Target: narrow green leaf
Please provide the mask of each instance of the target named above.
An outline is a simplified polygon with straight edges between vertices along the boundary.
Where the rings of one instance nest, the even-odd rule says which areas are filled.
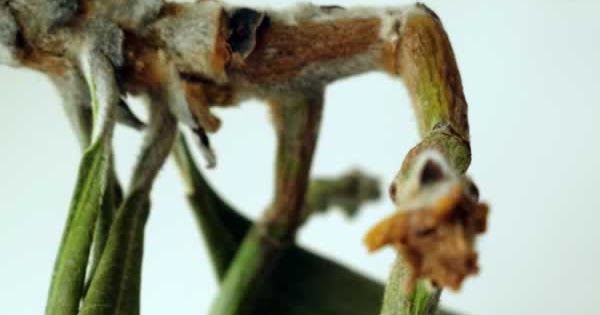
[[[356,315],[375,314],[379,308],[383,294],[383,287],[380,283],[335,262],[297,246],[293,246],[282,255],[280,262],[268,280],[268,289],[262,297],[254,314],[271,314],[304,315],[308,314],[321,315]],[[273,311],[277,309],[281,311]]]
[[[111,225],[117,212],[123,201],[123,192],[120,184],[117,178],[114,168],[114,164],[111,157],[111,162],[109,166],[109,177],[107,180],[107,184],[101,205],[100,211],[97,217],[93,242],[92,259],[86,281],[83,296],[87,295],[87,292],[91,283],[92,276],[98,268],[108,237]]]
[[[240,243],[250,226],[250,222],[234,211],[228,211],[229,207],[210,187],[201,174],[195,163],[191,152],[185,141],[184,136],[180,134],[173,149],[173,155],[186,187],[186,196],[204,240],[207,246],[210,258],[216,275],[219,280],[223,278],[232,260],[236,253]],[[227,222],[228,226],[223,225],[223,221]],[[223,218],[228,214],[232,216]]]
[[[119,98],[112,65],[103,55],[89,51],[81,55],[81,60],[87,71],[85,76],[92,102],[93,116],[98,117],[103,117],[102,121],[94,119],[92,128],[96,130],[92,139],[92,143],[85,151],[81,159],[75,190],[71,200],[70,210],[53,272],[46,309],[46,315],[73,315],[77,314],[83,293],[85,277],[96,224],[108,178],[114,121],[114,110]],[[103,86],[101,95],[96,94],[97,81]]]
[[[96,270],[92,276],[92,281],[79,313],[81,315],[120,314],[135,315],[139,314],[139,303],[141,275],[141,268],[143,252],[144,230],[150,208],[148,198],[148,194],[144,193],[130,195],[124,202],[111,226],[109,236],[100,261]]]
[[[46,315],[65,315],[76,314],[82,295],[86,269],[94,232],[94,228],[105,187],[108,162],[107,153],[110,146],[110,141],[101,138],[86,151],[82,158],[75,190],[72,200],[66,225],[53,273],[46,311]]]
[[[168,97],[161,93],[149,96],[150,102],[151,114],[142,149],[135,167],[128,193],[123,203],[117,212],[108,232],[108,237],[96,269],[91,276],[90,286],[81,306],[80,315],[138,315],[140,311],[140,300],[141,280],[145,226],[150,208],[149,196],[156,176],[163,165],[173,145],[175,139],[177,123],[168,110],[167,103]]]

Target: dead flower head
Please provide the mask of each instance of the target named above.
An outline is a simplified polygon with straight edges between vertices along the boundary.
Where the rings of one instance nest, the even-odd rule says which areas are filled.
[[[369,251],[375,251],[387,245],[393,245],[405,261],[410,270],[411,277],[407,283],[407,289],[412,290],[417,279],[422,277],[431,279],[434,285],[458,290],[465,277],[478,272],[477,254],[474,248],[475,236],[485,231],[488,206],[478,201],[478,192],[471,180],[452,171],[440,154],[429,151],[422,154],[421,158],[417,159],[411,173],[407,176],[400,174],[392,185],[390,192],[397,208],[397,213],[385,219],[370,230],[365,239]]]

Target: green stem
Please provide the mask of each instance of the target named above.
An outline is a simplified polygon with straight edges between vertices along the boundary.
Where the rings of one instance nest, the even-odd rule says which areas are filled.
[[[256,306],[256,299],[262,290],[262,285],[265,284],[266,277],[270,272],[281,252],[282,245],[269,242],[264,236],[257,226],[248,232],[228,270],[223,281],[217,298],[213,305],[209,314],[252,314]]]
[[[402,37],[399,48],[399,54],[401,74],[412,98],[420,130],[423,140],[407,154],[402,167],[401,176],[408,176],[413,164],[420,153],[427,149],[435,149],[441,153],[457,173],[465,173],[470,163],[469,127],[467,117],[467,104],[463,93],[460,75],[448,37],[438,17],[424,5],[418,5],[417,9],[407,16],[402,27]],[[386,290],[381,315],[426,315],[435,314],[441,291],[429,284],[427,280],[420,280],[411,292],[406,292],[406,284],[409,278],[404,264],[399,257],[393,268]]]
[[[314,151],[318,136],[320,125],[323,101],[321,92],[308,92],[298,95],[290,95],[271,102],[272,114],[277,137],[275,188],[273,200],[271,205],[265,216],[264,223],[268,236],[280,241],[293,239],[298,228],[303,222],[303,212],[309,177]]]

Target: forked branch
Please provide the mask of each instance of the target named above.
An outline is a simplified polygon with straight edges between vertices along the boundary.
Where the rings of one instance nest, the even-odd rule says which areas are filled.
[[[98,103],[82,82],[87,82],[109,96],[111,104],[118,103],[109,116],[138,129],[141,125],[122,100],[128,94],[152,99],[150,111],[164,116],[165,129],[151,129],[152,147],[146,147],[120,213],[132,203],[132,216],[118,213],[111,225],[108,240],[83,303],[85,314],[96,314],[96,306],[108,303],[106,314],[121,310],[137,314],[140,247],[148,204],[148,192],[175,136],[175,119],[192,129],[210,167],[216,161],[206,132],[216,132],[222,123],[210,110],[210,106],[235,104],[245,99],[257,97],[271,104],[278,143],[274,199],[265,215],[249,232],[226,274],[222,289],[211,311],[214,315],[251,313],[256,294],[285,249],[291,245],[304,217],[303,211],[313,153],[318,135],[324,88],[328,84],[339,79],[371,71],[382,71],[401,78],[410,90],[423,141],[409,152],[393,185],[392,197],[399,212],[374,228],[366,239],[372,251],[388,244],[395,246],[404,260],[393,274],[387,293],[383,315],[428,314],[434,311],[441,287],[459,288],[465,276],[477,272],[476,254],[473,248],[476,235],[484,231],[487,207],[479,202],[475,187],[464,175],[470,162],[470,149],[467,107],[450,43],[438,17],[424,5],[382,9],[303,5],[280,11],[227,6],[218,1],[206,0],[189,3],[172,3],[159,0],[75,0],[53,1],[31,0],[0,0],[0,62],[13,66],[29,68],[47,74],[58,87],[83,147],[113,130],[110,124],[95,122],[93,131],[85,110]],[[106,301],[107,279],[118,282],[134,299],[122,305],[122,292],[117,292],[117,300]],[[131,224],[135,225],[127,241],[113,235]],[[113,271],[107,270],[111,252],[122,265]],[[83,277],[80,272],[71,291],[79,292]],[[68,315],[76,311],[78,301],[76,297],[69,302]],[[131,284],[121,277],[126,270],[134,270]],[[108,273],[101,281],[95,278],[104,271]],[[83,257],[79,268],[85,269],[87,261]],[[131,252],[133,256],[118,256],[123,252]]]

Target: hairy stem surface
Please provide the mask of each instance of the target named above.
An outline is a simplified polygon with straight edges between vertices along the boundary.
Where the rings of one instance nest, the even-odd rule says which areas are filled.
[[[255,307],[257,294],[288,244],[292,240],[301,221],[311,164],[319,129],[322,109],[322,97],[320,93],[313,98],[302,95],[295,95],[283,100],[274,100],[272,104],[273,116],[277,136],[276,179],[274,200],[264,219],[255,224],[243,241],[240,249],[227,272],[219,294],[209,314],[214,315],[232,315],[251,314]]]
[[[408,153],[405,159],[399,176],[409,176],[417,157],[426,150],[433,149],[441,153],[455,171],[462,174],[466,171],[470,163],[469,127],[467,117],[467,104],[463,93],[461,80],[450,43],[438,17],[425,6],[420,6],[423,10],[408,17],[402,27],[402,39],[399,45],[399,73],[403,78],[411,96],[423,140]],[[411,278],[405,264],[400,257],[394,266],[387,285],[381,315],[426,315],[435,314],[441,291],[426,280],[420,280],[412,290],[407,290]]]

